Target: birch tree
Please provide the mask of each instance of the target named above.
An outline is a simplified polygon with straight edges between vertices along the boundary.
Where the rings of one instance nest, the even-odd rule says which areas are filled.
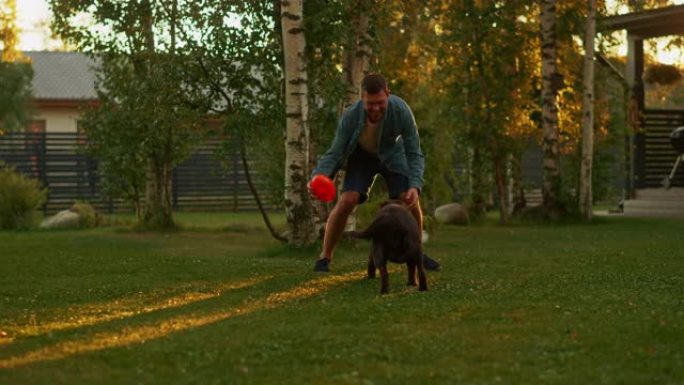
[[[344,54],[344,64],[343,71],[346,90],[342,111],[360,99],[361,85],[364,76],[368,74],[371,54],[371,37],[369,32],[370,24],[369,10],[368,9],[369,3],[363,0],[357,0],[351,3],[352,24],[353,28],[351,35],[353,37]],[[352,231],[356,229],[357,221],[357,206],[348,218],[345,231]],[[341,190],[344,177],[344,171],[340,171],[338,179],[338,190]]]
[[[542,144],[543,156],[543,180],[542,191],[545,214],[550,217],[556,217],[562,212],[562,206],[560,200],[561,176],[560,171],[559,150],[558,107],[557,103],[558,93],[562,83],[562,78],[557,69],[556,26],[556,0],[541,0],[541,58],[542,80],[542,134],[543,140]]]
[[[301,247],[313,243],[316,238],[311,206],[306,186],[309,175],[309,143],[307,78],[305,54],[305,37],[303,25],[303,0],[282,0],[281,5],[282,35],[284,58],[286,120],[286,131],[285,146],[286,150],[285,169],[285,204],[288,229],[288,242],[295,247]]]
[[[584,59],[583,90],[582,125],[582,148],[579,193],[579,208],[582,218],[587,221],[591,220],[593,215],[592,208],[593,199],[592,184],[592,171],[594,136],[594,112],[593,108],[594,94],[594,41],[596,25],[596,0],[588,0],[588,14],[586,23],[584,44],[585,52]]]
[[[360,96],[360,90],[363,77],[368,73],[371,54],[371,37],[369,31],[370,23],[370,19],[368,7],[368,2],[361,0],[357,0],[352,3],[352,23],[353,27],[351,44],[349,44],[344,56],[344,82],[346,86],[346,95],[344,103],[345,108],[359,100]]]

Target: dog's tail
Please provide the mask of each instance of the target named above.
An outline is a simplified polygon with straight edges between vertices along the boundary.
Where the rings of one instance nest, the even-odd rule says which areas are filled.
[[[378,218],[376,217],[373,221],[368,227],[361,231],[354,231],[350,232],[350,235],[355,238],[364,239],[372,239],[381,233],[386,232],[386,228],[388,227],[388,218],[384,217]]]

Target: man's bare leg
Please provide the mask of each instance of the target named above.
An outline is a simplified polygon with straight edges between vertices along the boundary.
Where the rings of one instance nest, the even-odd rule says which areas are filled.
[[[330,214],[326,223],[323,245],[320,257],[318,258],[331,260],[334,252],[334,250],[342,236],[349,216],[358,203],[359,199],[359,192],[348,191],[342,193],[335,206]]]

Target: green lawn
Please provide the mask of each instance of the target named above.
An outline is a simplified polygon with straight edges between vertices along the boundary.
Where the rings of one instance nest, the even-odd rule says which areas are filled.
[[[430,290],[424,293],[405,287],[404,268],[396,264],[390,276],[391,294],[380,297],[378,280],[364,280],[367,244],[343,245],[329,275],[310,272],[318,249],[288,250],[269,238],[257,215],[178,214],[183,231],[167,233],[139,233],[116,227],[76,231],[0,232],[0,384],[353,384],[684,384],[684,220],[600,218],[593,225],[484,225],[438,228],[426,246],[427,253],[443,262],[443,272],[428,274]]]

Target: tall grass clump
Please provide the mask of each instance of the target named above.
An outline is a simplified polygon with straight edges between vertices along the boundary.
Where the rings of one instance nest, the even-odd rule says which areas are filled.
[[[25,177],[11,167],[6,165],[0,165],[0,229],[27,229],[31,227],[36,223],[37,217],[37,211],[45,202],[47,198],[47,190],[41,188],[38,180]]]

